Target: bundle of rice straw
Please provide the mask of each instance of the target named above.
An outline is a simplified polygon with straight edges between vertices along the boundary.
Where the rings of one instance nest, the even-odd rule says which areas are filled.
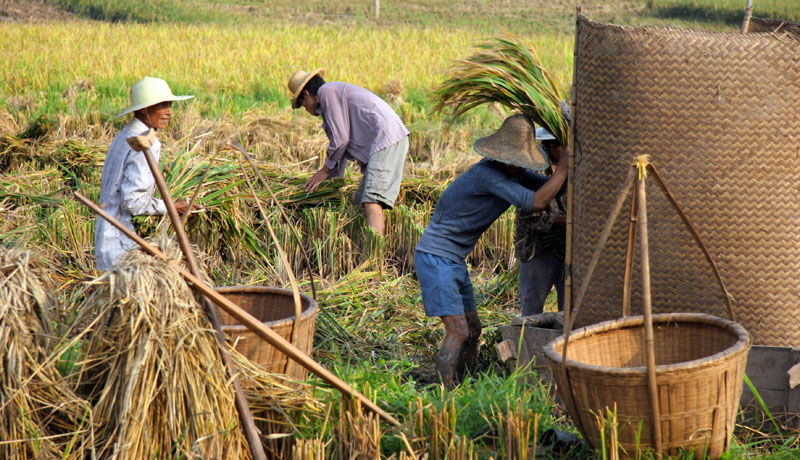
[[[0,348],[2,352],[0,374],[0,459],[83,459],[88,445],[91,412],[88,403],[76,395],[56,368],[56,358],[61,354],[47,349],[46,342],[52,339],[51,310],[54,304],[49,294],[54,290],[45,283],[52,279],[44,261],[28,252],[18,249],[10,249],[0,246]]]
[[[86,358],[81,371],[80,382],[93,404],[99,459],[159,459],[163,458],[250,459],[251,455],[240,425],[234,399],[233,388],[218,350],[215,334],[201,307],[177,270],[182,256],[176,242],[162,238],[157,244],[170,260],[168,264],[137,249],[127,252],[113,270],[95,279],[80,309],[80,319],[93,318],[85,336]]]
[[[450,110],[456,119],[468,110],[485,103],[496,102],[512,110],[516,110],[528,116],[532,122],[548,129],[562,145],[567,145],[568,137],[568,124],[561,111],[561,101],[567,99],[567,94],[542,65],[534,48],[528,49],[512,36],[508,35],[476,46],[482,51],[463,60],[456,61],[448,79],[436,89],[435,93],[439,100],[436,110]]]

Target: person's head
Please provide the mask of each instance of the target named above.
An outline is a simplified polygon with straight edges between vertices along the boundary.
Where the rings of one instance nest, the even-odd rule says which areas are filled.
[[[130,106],[116,116],[119,117],[134,112],[136,118],[142,121],[146,126],[157,130],[166,128],[172,113],[172,102],[192,98],[192,95],[180,96],[175,96],[164,79],[149,77],[145,77],[132,86],[130,92]]]
[[[543,127],[535,129],[535,140],[540,143],[542,147],[551,159],[552,163],[557,163],[559,160],[561,152],[561,144],[551,132]]]
[[[288,82],[288,87],[292,95],[292,108],[297,109],[302,105],[310,114],[317,115],[316,108],[318,100],[317,94],[320,87],[325,84],[325,80],[323,79],[324,69],[318,69],[310,73],[302,70],[298,70],[291,75]]]
[[[474,143],[475,150],[483,156],[503,164],[539,171],[547,169],[550,165],[548,154],[537,146],[535,134],[536,130],[533,124],[527,116],[522,114],[518,114],[506,118],[500,128],[492,135],[478,139]]]

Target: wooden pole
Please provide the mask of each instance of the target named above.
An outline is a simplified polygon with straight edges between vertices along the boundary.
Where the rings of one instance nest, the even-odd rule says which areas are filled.
[[[631,308],[631,285],[632,273],[633,257],[635,246],[637,215],[637,207],[638,187],[633,189],[630,214],[630,218],[626,256],[625,272],[624,276],[623,287],[622,317],[626,317],[630,316]]]
[[[658,458],[661,458],[662,445],[660,419],[660,410],[658,400],[658,390],[656,378],[653,325],[652,324],[652,311],[650,285],[649,254],[647,219],[644,165],[640,163],[641,172],[638,182],[638,208],[641,262],[642,297],[643,301],[644,321],[648,387],[652,413],[652,432],[655,448]]]
[[[750,21],[752,16],[752,0],[747,0],[745,12],[742,24],[740,30],[742,34],[748,33]]]
[[[274,347],[316,375],[336,388],[344,395],[359,399],[363,405],[389,423],[397,427],[401,427],[401,423],[370,400],[333,374],[289,342],[244,310],[207,285],[201,280],[179,267],[178,272],[197,290],[240,322],[244,326]],[[74,196],[82,203],[87,206],[141,246],[144,250],[154,256],[166,261],[166,256],[160,251],[78,192],[73,192]]]
[[[235,400],[241,422],[254,460],[267,460],[261,441],[259,432],[255,424],[247,401],[238,378],[238,372],[230,357],[224,335],[212,305],[203,298],[206,314],[213,326],[216,333],[219,351],[225,365],[231,377],[234,388]],[[148,147],[143,148],[143,153],[167,208],[167,212],[177,236],[182,251],[185,257],[191,273],[194,277],[199,278],[200,270],[182,223],[181,217],[178,213],[166,183],[154,158]],[[128,142],[135,148],[134,143]]]
[[[374,0],[374,19],[379,19],[380,13],[380,0]]]

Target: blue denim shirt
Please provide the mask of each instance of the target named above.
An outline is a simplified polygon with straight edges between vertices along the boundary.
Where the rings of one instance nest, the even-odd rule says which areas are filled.
[[[416,250],[443,257],[458,262],[463,262],[474,247],[480,237],[489,226],[513,204],[527,213],[532,211],[534,190],[538,188],[548,180],[547,176],[527,170],[517,179],[509,178],[500,167],[498,162],[484,158],[452,182],[442,194],[437,202],[434,213],[428,226],[416,246]]]

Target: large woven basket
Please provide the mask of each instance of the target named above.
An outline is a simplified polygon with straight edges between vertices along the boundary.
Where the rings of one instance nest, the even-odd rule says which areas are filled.
[[[215,288],[219,293],[264,323],[268,327],[288,341],[292,341],[292,331],[295,321],[295,305],[291,290],[262,286],[236,286]],[[242,325],[224,310],[217,309],[217,313],[222,329],[237,351],[251,361],[264,367],[267,372],[287,374],[287,376],[302,380],[308,376],[308,370],[292,360],[288,359],[285,355]],[[313,298],[301,293],[302,314],[298,326],[297,340],[292,344],[308,355],[311,355],[317,310],[317,303]]]
[[[695,457],[717,458],[728,449],[734,427],[750,341],[748,333],[739,324],[709,315],[694,313],[653,314],[656,377],[663,453],[673,454],[680,448],[694,451]],[[648,391],[643,316],[633,316],[601,323],[574,331],[569,337],[566,372],[561,368],[564,336],[559,337],[545,347],[544,351],[549,361],[560,392],[570,391],[573,398],[565,398],[570,414],[583,435],[596,450],[602,447],[601,432],[597,422],[597,415],[605,415],[616,407],[619,442],[629,456],[635,456],[638,449],[653,448],[651,405]]]
[[[576,159],[571,171],[573,186],[574,236],[571,241],[573,285],[580,287],[614,195],[633,157],[646,153],[668,181],[672,191],[718,265],[721,276],[731,294],[738,321],[749,331],[755,345],[796,346],[800,341],[800,201],[797,196],[800,185],[800,41],[788,23],[777,33],[711,33],[672,28],[626,27],[601,24],[579,16],[575,51],[574,148]],[[648,203],[651,229],[650,252],[654,312],[698,312],[726,317],[724,299],[707,262],[667,200],[654,194]],[[622,304],[628,222],[618,219],[583,302],[578,327],[616,318]],[[641,283],[634,279],[632,296],[633,314],[641,314]],[[633,273],[639,272],[639,261],[634,262]]]

